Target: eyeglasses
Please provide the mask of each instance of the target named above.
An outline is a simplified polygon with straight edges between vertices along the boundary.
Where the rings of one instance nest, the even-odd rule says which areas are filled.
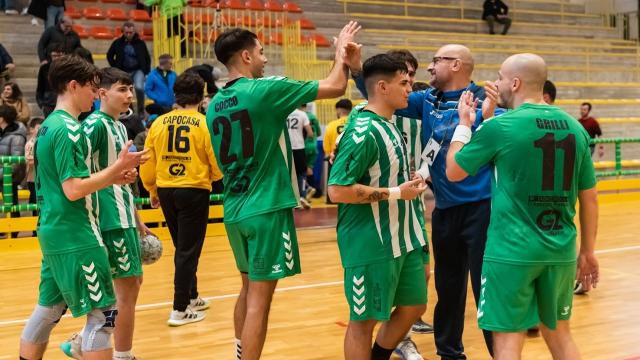
[[[461,60],[458,58],[452,57],[440,56],[436,56],[432,58],[432,62],[434,65],[443,60]]]

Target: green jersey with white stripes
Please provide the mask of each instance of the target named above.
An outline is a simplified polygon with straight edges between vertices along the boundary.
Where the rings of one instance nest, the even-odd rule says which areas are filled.
[[[417,170],[420,166],[422,148],[421,141],[421,134],[422,120],[393,115],[391,120],[401,132],[407,148],[407,153],[409,158],[410,170],[413,171]],[[356,117],[361,110],[367,105],[367,101],[365,101],[355,106],[349,116],[349,120]]]
[[[35,182],[40,213],[38,221],[38,238],[43,255],[54,255],[101,246],[103,245],[98,225],[97,212],[98,199],[97,194],[93,193],[75,201],[70,201],[65,195],[61,184],[72,178],[85,178],[90,176],[91,162],[91,145],[84,135],[79,121],[64,110],[56,110],[48,116],[39,130],[35,144],[34,157],[36,172]]]
[[[339,246],[343,267],[349,267],[370,264],[398,257],[413,250],[422,248],[426,243],[426,235],[423,224],[420,219],[423,215],[419,198],[411,201],[402,200],[382,201],[365,204],[339,204],[337,229]],[[410,179],[410,167],[407,149],[400,130],[388,120],[368,110],[363,110],[348,123],[339,144],[336,158],[331,173],[329,185],[347,186],[357,184],[384,188],[398,186]]]
[[[125,126],[120,122],[115,120],[109,115],[100,111],[95,111],[82,123],[83,131],[91,143],[93,166],[92,172],[98,172],[108,167],[116,161],[127,140],[127,132]],[[99,213],[100,229],[104,231],[136,227],[134,198],[130,185],[114,185],[102,189],[98,192],[99,200]]]

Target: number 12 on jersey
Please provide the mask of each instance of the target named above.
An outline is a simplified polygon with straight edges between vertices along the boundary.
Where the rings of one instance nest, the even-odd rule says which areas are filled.
[[[238,160],[237,154],[230,154],[231,143],[232,139],[232,122],[239,121],[241,130],[242,152],[243,158],[251,158],[254,154],[254,139],[252,125],[249,113],[247,110],[242,110],[230,114],[229,118],[223,116],[219,116],[213,120],[213,131],[216,136],[220,135],[222,136],[220,148],[220,162],[224,165],[230,164]]]

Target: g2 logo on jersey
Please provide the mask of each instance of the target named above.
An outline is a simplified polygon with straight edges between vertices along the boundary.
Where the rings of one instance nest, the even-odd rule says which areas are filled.
[[[176,163],[174,163],[169,166],[168,170],[170,175],[175,176],[185,176],[185,172],[186,168],[184,164]]]
[[[544,231],[556,231],[564,229],[561,224],[559,224],[561,213],[556,210],[545,210],[540,213],[537,218],[536,221],[538,228]]]

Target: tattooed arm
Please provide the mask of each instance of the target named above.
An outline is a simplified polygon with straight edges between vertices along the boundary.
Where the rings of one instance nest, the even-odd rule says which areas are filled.
[[[362,204],[388,200],[391,188],[377,188],[359,184],[354,184],[348,186],[330,185],[328,190],[330,199],[335,202],[340,203]],[[426,186],[422,179],[407,181],[398,187],[400,191],[400,198],[404,200],[410,200],[415,198],[425,190]]]

